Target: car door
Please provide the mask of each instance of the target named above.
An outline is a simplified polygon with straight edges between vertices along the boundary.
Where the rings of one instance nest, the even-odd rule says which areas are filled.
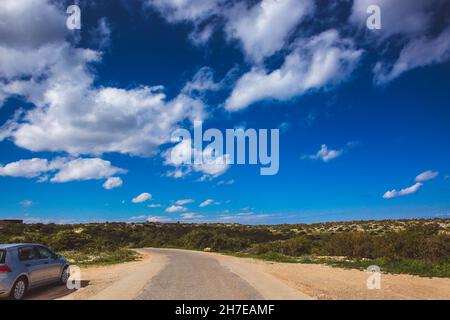
[[[45,272],[47,281],[53,281],[57,279],[59,279],[61,272],[61,264],[59,260],[60,259],[56,259],[56,255],[51,251],[47,248],[43,246],[35,246],[36,251],[37,250],[39,256],[40,262],[41,260],[44,264]]]
[[[23,267],[26,271],[28,275],[29,281],[30,286],[38,285],[44,281],[45,281],[46,273],[45,266],[38,258],[38,254],[33,246],[25,246],[18,249],[18,257],[21,264],[23,264]]]

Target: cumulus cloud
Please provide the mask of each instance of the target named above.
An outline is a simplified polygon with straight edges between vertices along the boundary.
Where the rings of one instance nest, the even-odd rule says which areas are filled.
[[[195,200],[193,199],[181,199],[179,200],[178,200],[174,203],[177,205],[183,206],[184,205],[195,202]]]
[[[187,220],[191,220],[203,218],[205,216],[194,213],[185,213],[181,215],[182,218]]]
[[[298,83],[297,78],[290,82],[276,72],[272,73],[260,69],[263,61],[281,50],[289,52],[293,44],[291,40],[299,37],[298,26],[315,14],[319,15],[323,8],[333,8],[333,13],[346,6],[346,2],[320,5],[316,7],[313,0],[303,1],[288,0],[278,1],[270,0],[252,1],[198,0],[194,1],[162,0],[147,0],[148,5],[159,12],[170,23],[190,23],[194,26],[190,38],[196,43],[206,42],[215,30],[223,31],[229,41],[236,41],[240,44],[245,55],[252,63],[258,65],[257,69],[250,72],[239,93],[245,93],[249,82],[254,84],[261,80],[259,92],[264,92],[267,87],[272,87],[271,83],[277,81],[284,82],[279,86],[288,92],[293,83]],[[440,63],[449,59],[449,49],[448,14],[449,6],[446,0],[410,0],[406,6],[401,1],[381,0],[353,0],[348,20],[355,28],[365,31],[366,46],[379,52],[380,60],[374,67],[374,81],[378,84],[384,84],[394,79],[403,73],[414,68]],[[381,7],[382,30],[367,32],[366,23],[368,16],[367,9],[371,4]],[[240,109],[239,105],[254,102],[254,100],[240,102],[236,95],[228,104],[229,109]],[[333,29],[337,22],[334,18],[324,19],[320,17],[322,25]],[[277,93],[270,90],[262,99],[274,99],[281,100]],[[300,84],[293,94],[289,92],[288,96],[301,94],[309,89]],[[309,65],[313,62],[302,55],[301,60],[306,60],[305,65]],[[300,37],[304,37],[310,31],[307,25],[304,32]],[[353,38],[358,38],[357,31]],[[398,54],[398,59],[393,58]]]
[[[141,203],[149,200],[152,199],[152,195],[148,193],[144,192],[145,193],[142,193],[136,197],[132,199],[132,202],[135,203]]]
[[[389,51],[395,41],[400,48],[400,52],[397,59],[382,56],[382,61],[377,62],[374,68],[374,82],[378,84],[386,84],[406,72],[412,69],[444,62],[450,58],[450,29],[442,26],[448,26],[448,15],[442,13],[448,11],[449,7],[445,0],[410,0],[406,6],[402,1],[379,0],[354,0],[350,21],[360,28],[365,28],[368,15],[366,11],[369,5],[378,5],[381,10],[381,17],[382,25],[381,29],[371,33],[372,38],[375,38],[375,49],[380,52]],[[390,52],[390,56],[394,55]]]
[[[416,176],[415,181],[418,182],[423,182],[434,179],[439,175],[439,172],[430,170],[423,172],[420,174]]]
[[[152,208],[158,208],[163,206],[160,204],[150,204],[148,205],[147,206],[147,207]]]
[[[407,188],[401,189],[402,190],[398,191],[395,189],[385,192],[383,196],[384,199],[389,199],[399,197],[416,193],[423,186],[423,182],[425,182],[436,178],[439,174],[439,172],[430,170],[421,173],[415,177],[415,184]]]
[[[0,166],[0,176],[4,176],[30,178],[35,178],[39,177],[39,182],[44,182],[48,180],[48,173],[56,173],[49,181],[58,183],[79,180],[88,180],[108,178],[113,175],[125,173],[126,170],[113,166],[111,162],[98,158],[56,158],[50,161],[46,159],[36,158],[21,160],[7,164],[4,166]]]
[[[172,221],[172,218],[164,216],[151,216],[141,215],[139,216],[133,216],[128,219],[133,220],[139,220],[149,222],[168,222]]]
[[[165,19],[171,22],[181,22],[186,21],[199,22],[212,15],[217,13],[220,6],[226,0],[147,0],[146,4],[158,10]]]
[[[166,208],[165,211],[165,212],[172,213],[178,212],[182,212],[187,210],[188,209],[182,206],[177,205],[173,205],[171,206]]]
[[[107,179],[103,185],[103,189],[104,188],[108,190],[109,190],[122,186],[123,182],[121,178],[119,177],[111,177]]]
[[[290,0],[277,1],[271,0],[264,0],[255,4],[249,8],[247,2],[240,2],[233,6],[230,10],[225,12],[227,22],[225,29],[229,38],[239,40],[245,52],[252,61],[261,62],[264,58],[272,55],[277,51],[284,47],[289,36],[294,29],[302,20],[306,16],[313,12],[314,6],[313,1],[308,0],[304,1]]]
[[[348,78],[360,59],[363,50],[357,49],[353,40],[349,38],[341,38],[337,30],[333,29],[311,36],[300,35],[296,32],[299,25],[315,13],[314,1],[305,1],[285,0],[281,1],[263,0],[254,2],[238,1],[233,2],[217,1],[169,1],[149,0],[150,6],[160,12],[165,19],[172,23],[189,22],[194,25],[194,34],[203,35],[205,30],[208,38],[214,29],[224,30],[228,40],[239,42],[246,57],[253,65],[252,69],[240,77],[225,104],[225,108],[230,111],[240,110],[255,102],[272,99],[282,101],[301,95],[312,90],[334,85]],[[285,60],[280,68],[273,70],[266,70],[263,61],[281,50]],[[365,20],[367,15],[364,10]],[[182,175],[178,170],[177,175]]]
[[[186,96],[182,95],[167,103],[165,101],[165,96],[158,87],[144,87],[128,90],[113,88],[104,88],[97,90],[75,87],[71,83],[61,84],[55,89],[50,89],[46,93],[46,107],[42,106],[27,112],[26,121],[17,125],[10,135],[16,145],[34,151],[64,151],[74,154],[99,154],[107,152],[117,152],[135,155],[150,155],[159,145],[170,141],[170,135],[179,121],[192,116],[192,120],[201,120],[203,115],[202,110],[203,104]]]
[[[203,208],[204,207],[211,205],[215,203],[213,199],[208,199],[206,200],[201,203],[200,203],[199,207]]]
[[[10,78],[17,78],[22,76],[31,75],[41,72],[50,64],[55,62],[58,56],[58,50],[54,49],[64,41],[67,30],[65,27],[65,17],[55,6],[49,5],[47,0],[25,0],[21,1],[9,0],[4,0],[0,2],[0,19],[2,26],[0,29],[0,79],[7,77]]]
[[[265,0],[250,3],[245,1],[228,2],[224,0],[197,0],[193,1],[163,0],[148,0],[147,4],[158,11],[170,23],[190,22],[194,27],[190,38],[196,43],[203,43],[209,39],[215,29],[224,30],[229,41],[238,41],[249,60],[260,63],[264,58],[271,56],[285,45],[289,37],[304,18],[311,14],[314,9],[314,2],[310,0],[299,1],[293,0],[276,1],[272,0]]]
[[[214,151],[212,147],[207,147],[202,151],[193,148],[193,143],[191,139],[184,139],[168,150],[167,150],[162,154],[165,160],[164,164],[176,167],[174,171],[169,171],[168,176],[176,178],[181,178],[193,172],[198,172],[203,173],[206,178],[215,178],[225,173],[230,167],[228,159],[229,159],[229,155],[213,155]],[[192,160],[197,157],[204,160],[200,163],[196,163]]]
[[[60,167],[59,172],[49,181],[54,182],[64,182],[80,180],[88,180],[97,179],[95,180],[106,178],[116,174],[125,173],[126,170],[116,167],[112,166],[110,161],[106,161],[98,158],[81,158],[66,162]]]
[[[390,199],[394,198],[408,195],[416,193],[423,185],[423,184],[418,182],[413,185],[409,187],[402,189],[398,191],[395,189],[385,192],[383,196],[384,199]]]
[[[43,0],[18,2],[8,0],[0,2],[0,14],[13,23],[5,23],[0,32],[0,88],[2,102],[10,95],[22,97],[26,102],[33,104],[35,108],[23,112],[17,117],[0,128],[0,139],[10,138],[17,146],[33,151],[42,151],[65,152],[76,155],[80,154],[99,155],[106,152],[117,152],[127,154],[148,156],[154,154],[161,144],[169,142],[170,134],[180,122],[187,120],[202,120],[204,116],[204,104],[199,100],[182,93],[168,100],[162,86],[138,86],[128,89],[109,87],[98,87],[94,85],[95,75],[90,68],[92,64],[101,61],[101,52],[74,46],[65,39],[65,15],[49,2]],[[35,34],[42,28],[36,28],[37,21],[46,21],[43,33]],[[100,31],[104,33],[109,31],[104,21],[100,26]]]
[[[230,111],[236,111],[244,108],[255,102],[268,99],[285,100],[298,96],[310,90],[322,88],[330,84],[336,84],[346,79],[354,69],[362,54],[362,51],[354,48],[353,39],[341,39],[337,30],[329,30],[307,40],[298,40],[295,50],[285,57],[284,62],[280,68],[269,72],[259,67],[255,67],[239,79],[230,96],[225,103],[225,108]]]
[[[323,162],[327,162],[336,158],[337,158],[342,155],[344,151],[343,149],[337,150],[329,149],[327,145],[323,144],[320,149],[316,154],[303,156],[305,157],[303,158],[307,158],[315,160],[321,159]]]
[[[169,222],[173,220],[172,218],[164,216],[149,216],[144,219],[148,222]]]
[[[441,0],[410,0],[406,6],[402,1],[379,0],[354,0],[350,20],[361,28],[366,28],[366,21],[368,17],[367,8],[371,5],[376,5],[380,7],[382,16],[382,26],[381,30],[377,30],[377,34],[384,38],[394,35],[400,34],[413,36],[421,33],[428,28],[432,21],[433,15],[432,8],[443,1]]]
[[[359,143],[359,141],[351,141],[346,144],[344,148],[340,149],[330,149],[326,144],[322,144],[320,149],[314,154],[310,155],[303,155],[302,158],[303,159],[322,160],[323,162],[327,162],[339,157],[350,150],[352,148],[356,147]]]
[[[434,38],[424,37],[412,40],[402,49],[398,58],[393,64],[389,63],[378,62],[374,67],[375,79],[375,83],[382,84],[388,82],[396,78],[405,72],[418,67],[422,67],[435,64],[442,63],[450,58],[450,28],[446,28],[441,34]]]
[[[50,170],[49,163],[47,159],[33,158],[34,159],[21,160],[7,164],[4,166],[0,166],[0,176],[21,177],[28,178],[32,178],[40,176],[41,174]]]

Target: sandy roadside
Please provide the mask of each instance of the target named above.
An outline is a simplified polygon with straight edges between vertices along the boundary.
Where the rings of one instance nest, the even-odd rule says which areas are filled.
[[[408,275],[381,274],[381,290],[367,290],[366,282],[368,275],[365,271],[336,268],[324,265],[314,264],[299,264],[270,262],[253,259],[232,257],[210,252],[224,265],[236,266],[250,270],[258,271],[269,274],[282,281],[289,286],[302,292],[315,299],[349,299],[353,300],[380,299],[450,299],[450,278],[426,278]]]
[[[90,267],[82,268],[82,281],[89,281],[87,286],[59,299],[61,300],[125,300],[134,299],[143,289],[148,282],[164,267],[167,262],[163,256],[152,254],[137,249],[141,256],[141,260],[126,263],[107,266]]]

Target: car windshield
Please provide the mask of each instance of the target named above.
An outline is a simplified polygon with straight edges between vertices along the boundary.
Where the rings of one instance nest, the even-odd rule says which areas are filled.
[[[6,251],[4,250],[0,250],[0,264],[1,264],[5,263]]]

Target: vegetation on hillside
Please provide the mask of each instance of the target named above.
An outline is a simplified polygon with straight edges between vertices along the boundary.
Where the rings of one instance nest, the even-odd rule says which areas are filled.
[[[88,264],[101,263],[110,263],[133,260],[137,257],[125,248],[154,247],[168,247],[201,250],[208,248],[213,251],[286,262],[323,263],[346,267],[365,268],[373,263],[388,272],[416,274],[430,276],[450,277],[450,219],[429,219],[427,220],[401,220],[367,221],[261,226],[252,226],[235,224],[141,223],[103,223],[68,225],[44,224],[0,224],[0,243],[25,242],[42,243],[70,257],[74,263]]]

